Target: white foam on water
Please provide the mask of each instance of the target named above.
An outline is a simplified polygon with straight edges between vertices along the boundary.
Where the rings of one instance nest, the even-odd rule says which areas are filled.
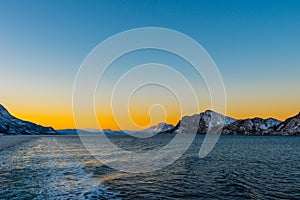
[[[78,158],[74,157],[74,153],[81,156],[80,152],[75,152],[71,150],[73,146],[66,146],[67,144],[57,141],[55,137],[46,137],[32,142],[31,148],[23,148],[11,153],[9,157],[4,154],[0,153],[1,166],[0,170],[4,168],[8,169],[12,166],[12,173],[15,169],[21,175],[19,182],[18,187],[14,188],[6,188],[6,189],[15,191],[9,191],[12,198],[13,197],[18,197],[18,191],[30,190],[29,192],[35,200],[46,199],[119,199],[115,196],[119,193],[111,191],[94,178],[93,173],[86,172],[84,161],[81,161],[79,156]],[[75,148],[74,147],[75,151],[80,151]]]

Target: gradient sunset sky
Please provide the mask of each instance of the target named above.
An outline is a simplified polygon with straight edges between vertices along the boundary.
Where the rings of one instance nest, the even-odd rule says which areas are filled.
[[[0,0],[0,104],[4,105],[12,114],[20,118],[47,126],[51,126],[57,129],[66,128],[74,128],[74,124],[72,112],[72,97],[73,85],[77,71],[85,58],[94,47],[104,40],[113,35],[126,30],[141,27],[162,27],[172,29],[183,33],[193,38],[205,48],[217,65],[224,81],[227,97],[227,115],[235,118],[272,117],[282,120],[300,112],[300,1],[284,0],[280,1],[272,0],[232,0],[178,1],[172,0],[150,1],[104,1],[31,1]],[[189,74],[188,66],[175,59],[169,59],[170,55],[160,55],[156,52],[142,52],[118,64],[130,66],[151,61],[147,55],[160,61],[167,60],[172,60],[171,64]],[[137,123],[147,127],[149,120],[147,109],[149,102],[142,98],[145,94],[141,93],[135,100],[140,103],[133,105],[133,117]],[[117,129],[110,112],[103,104],[99,118],[103,128]],[[202,98],[199,111],[192,111],[188,114],[197,113],[210,107],[201,82],[191,81],[199,91],[198,97]],[[169,105],[167,122],[175,124],[181,117],[176,106]],[[114,70],[110,75],[113,80],[114,74],[119,70]],[[160,111],[154,111],[154,115],[160,116]],[[101,98],[101,94],[97,94],[96,98]],[[155,122],[159,121],[161,117],[157,117]],[[85,129],[89,126],[87,121]],[[158,90],[158,94],[164,93]]]

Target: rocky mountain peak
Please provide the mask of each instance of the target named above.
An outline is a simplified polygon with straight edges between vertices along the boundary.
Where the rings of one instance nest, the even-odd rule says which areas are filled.
[[[176,127],[176,128],[175,132],[181,133],[190,132],[196,133],[195,132],[202,134],[200,133],[205,133],[213,127],[220,127],[222,126],[233,122],[237,120],[234,119],[229,117],[227,117],[219,113],[215,112],[211,110],[206,110],[204,112],[190,116],[186,116],[182,118],[182,119]]]
[[[11,115],[10,114],[4,106],[0,104],[0,116],[5,117],[10,117]]]
[[[1,103],[0,105],[0,111],[5,110],[6,110],[2,105]]]
[[[56,133],[54,129],[50,127],[44,127],[31,122],[25,121],[17,118],[11,115],[4,106],[0,104],[0,132],[1,134],[10,135],[16,135],[25,134],[30,135],[49,134],[54,134]]]
[[[279,124],[273,128],[273,133],[279,135],[300,135],[300,111],[298,114],[285,120],[285,121]]]
[[[161,132],[168,131],[174,128],[174,126],[170,124],[168,124],[164,122],[161,122],[144,130],[142,131],[147,132]]]
[[[272,127],[277,125],[282,122],[281,121],[271,118],[265,119],[257,117],[253,118],[250,118],[246,119],[238,120],[232,123],[231,123],[224,127],[222,133],[225,134],[229,134],[240,135],[238,134],[245,135],[262,135],[269,134]]]

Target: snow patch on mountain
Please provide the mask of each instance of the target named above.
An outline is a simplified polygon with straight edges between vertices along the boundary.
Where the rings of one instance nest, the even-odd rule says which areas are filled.
[[[46,127],[30,122],[19,119],[11,115],[5,108],[5,107],[0,104],[0,133],[1,133],[5,135],[31,135],[50,134],[54,134],[57,132],[51,127]]]

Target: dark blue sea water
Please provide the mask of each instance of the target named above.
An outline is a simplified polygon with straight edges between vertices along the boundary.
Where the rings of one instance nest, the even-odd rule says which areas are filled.
[[[280,137],[272,136],[268,137],[254,136],[222,136],[211,153],[203,159],[198,159],[198,152],[204,136],[198,136],[190,148],[181,158],[165,168],[154,172],[141,174],[133,174],[120,172],[103,165],[86,150],[77,136],[58,136],[56,137],[40,137],[17,146],[0,151],[0,199],[140,199],[300,199],[300,137]],[[112,136],[112,141],[124,148],[154,148],[168,143],[173,135],[159,135],[150,140],[145,140],[122,136]]]

